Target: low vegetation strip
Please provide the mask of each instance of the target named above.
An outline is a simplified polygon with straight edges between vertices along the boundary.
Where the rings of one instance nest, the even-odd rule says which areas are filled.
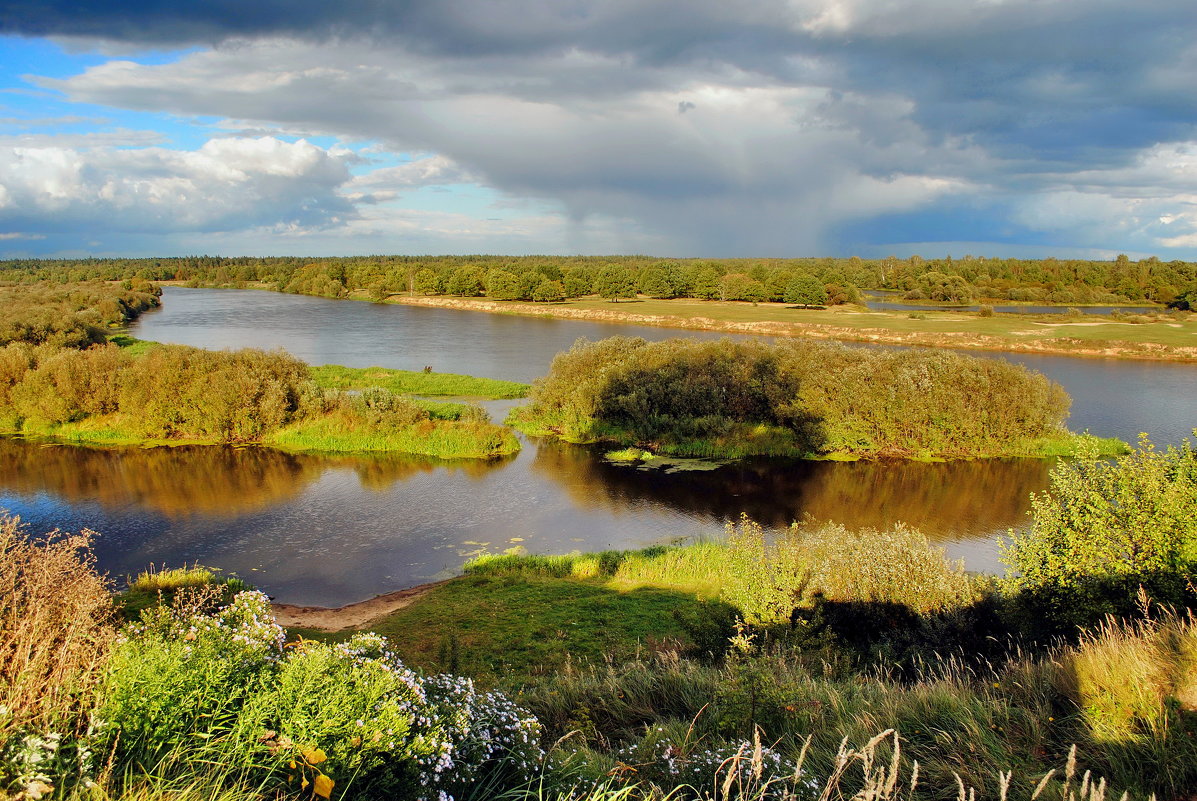
[[[385,389],[396,394],[424,396],[446,396],[481,399],[512,399],[526,397],[530,385],[510,381],[431,371],[417,372],[377,367],[363,368],[352,368],[336,365],[311,366],[310,372],[317,385],[323,388],[342,390],[361,390],[374,387]]]
[[[582,340],[555,358],[548,375],[534,384],[529,406],[514,411],[509,421],[528,432],[553,435],[576,442],[603,441],[676,456],[733,457],[756,454],[814,457],[958,458],[1055,455],[1075,447],[1075,438],[1063,427],[1070,401],[1061,387],[1020,366],[947,352],[870,350],[797,340],[778,343],[674,340],[652,343],[638,338],[614,337],[593,343]]]

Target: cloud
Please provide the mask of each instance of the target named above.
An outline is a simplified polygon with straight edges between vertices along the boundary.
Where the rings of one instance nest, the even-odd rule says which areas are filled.
[[[158,148],[122,149],[103,147],[84,150],[65,147],[0,147],[0,229],[29,233],[132,232],[225,231],[257,226],[317,228],[336,224],[354,213],[353,207],[336,190],[350,178],[347,169],[334,155],[304,141],[290,143],[270,138],[252,139],[214,139],[193,152]]]
[[[1145,247],[1190,247],[1190,191],[1160,153],[1183,151],[1197,141],[1197,96],[1188,89],[1197,61],[1197,22],[1186,0],[837,0],[758,0],[732,5],[716,0],[431,0],[322,2],[265,0],[232,8],[225,2],[39,3],[35,14],[17,0],[0,0],[0,30],[27,35],[91,36],[138,46],[211,45],[163,64],[113,59],[66,79],[36,81],[74,101],[191,117],[216,117],[241,133],[335,137],[427,157],[344,185],[345,202],[382,208],[424,181],[470,181],[562,210],[573,225],[660,246],[673,253],[745,255],[764,251],[784,255],[853,248],[848,229],[870,241],[869,221],[935,211],[950,225],[957,205],[1002,213],[987,223],[995,243],[1025,231],[1041,245],[1118,248],[1119,237]]]

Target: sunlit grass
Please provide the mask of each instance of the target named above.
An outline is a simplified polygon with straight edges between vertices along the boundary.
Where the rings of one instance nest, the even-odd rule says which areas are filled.
[[[379,367],[353,368],[336,365],[321,365],[310,367],[311,375],[320,387],[341,390],[357,390],[373,387],[380,387],[397,394],[432,396],[449,396],[496,399],[520,398],[526,396],[529,385],[510,381],[447,373],[406,371]]]
[[[301,420],[267,436],[264,444],[287,450],[338,453],[391,452],[432,456],[449,459],[460,458],[490,458],[518,453],[520,443],[511,431],[491,423],[427,420],[408,427],[380,431],[354,429],[341,415],[330,414],[318,418]]]

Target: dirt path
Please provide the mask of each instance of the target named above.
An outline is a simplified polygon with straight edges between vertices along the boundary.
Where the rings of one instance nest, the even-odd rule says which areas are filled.
[[[360,602],[337,608],[299,606],[288,604],[272,604],[273,611],[279,624],[285,627],[302,627],[331,632],[360,627],[373,620],[408,606],[444,582],[434,582],[382,595]]]

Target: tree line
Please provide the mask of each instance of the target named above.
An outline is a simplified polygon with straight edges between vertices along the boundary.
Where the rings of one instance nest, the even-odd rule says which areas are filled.
[[[857,302],[863,289],[885,289],[901,293],[906,299],[964,303],[980,300],[1078,304],[1159,303],[1187,310],[1197,298],[1197,263],[1151,257],[1133,261],[1123,254],[1113,260],[964,258],[910,258],[664,259],[642,256],[377,256],[353,257],[192,257],[140,259],[16,260],[0,262],[0,282],[17,283],[44,281],[67,283],[91,280],[182,280],[201,286],[235,287],[264,283],[279,291],[334,297],[363,293],[377,301],[398,293],[553,302],[595,294],[615,301],[640,295],[658,299],[685,298],[821,305]]]

